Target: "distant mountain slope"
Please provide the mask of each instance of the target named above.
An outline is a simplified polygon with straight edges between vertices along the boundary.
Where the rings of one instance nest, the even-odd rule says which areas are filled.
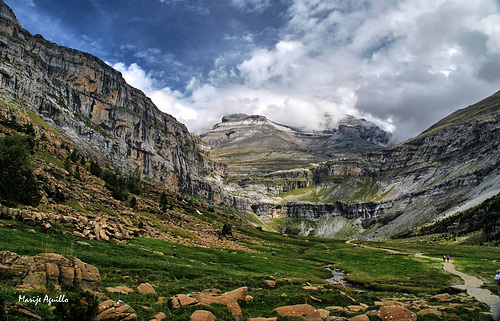
[[[378,149],[390,143],[391,134],[380,129],[374,124],[363,119],[359,120],[348,115],[337,127],[327,131],[306,132],[276,123],[263,116],[256,115],[234,114],[223,117],[221,123],[216,124],[212,130],[201,135],[202,139],[212,146],[211,154],[216,160],[228,165],[231,175],[240,177],[265,174],[276,170],[286,170],[305,167],[312,163],[319,163],[337,157],[352,155]]]

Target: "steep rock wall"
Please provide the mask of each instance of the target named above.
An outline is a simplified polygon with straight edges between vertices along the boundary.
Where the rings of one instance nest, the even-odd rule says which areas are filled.
[[[11,9],[1,1],[0,6],[0,74],[1,92],[5,96],[14,97],[66,135],[75,141],[85,150],[91,150],[108,160],[112,164],[129,171],[139,166],[143,175],[159,181],[177,190],[209,195],[217,199],[222,199],[223,190],[210,184],[199,184],[204,177],[211,174],[224,175],[226,170],[224,166],[209,161],[204,154],[209,148],[200,138],[190,133],[187,128],[173,117],[160,111],[144,93],[128,85],[119,72],[113,69],[95,56],[61,46],[46,40],[39,35],[33,36],[21,27]]]

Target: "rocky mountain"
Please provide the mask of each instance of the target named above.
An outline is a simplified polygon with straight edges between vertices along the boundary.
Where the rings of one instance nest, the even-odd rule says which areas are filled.
[[[124,215],[145,226],[144,212],[161,216],[159,192],[152,192],[152,199],[139,199],[135,207],[117,200],[107,202],[109,182],[99,181],[99,188],[92,185],[98,178],[85,166],[79,179],[73,180],[70,172],[79,168],[73,162],[65,169],[70,150],[117,173],[134,173],[137,169],[142,178],[159,184],[173,195],[171,215],[183,208],[184,198],[174,196],[179,192],[200,196],[217,206],[228,205],[244,213],[243,217],[270,230],[284,229],[322,236],[359,236],[367,238],[405,234],[478,204],[500,192],[499,151],[500,92],[478,103],[458,111],[440,121],[418,136],[391,148],[390,135],[369,122],[348,117],[335,128],[321,132],[305,132],[273,122],[262,116],[237,114],[227,116],[201,139],[172,117],[162,112],[140,91],[128,85],[119,73],[94,56],[57,45],[23,29],[10,8],[0,1],[0,127],[2,135],[12,135],[10,125],[34,123],[38,148],[36,177],[43,187],[42,204],[54,212],[76,218],[86,216],[89,221],[76,224],[78,234],[94,228],[98,216],[107,218],[97,226],[110,226],[86,235],[109,237],[122,225],[121,235],[130,235],[141,229],[120,216]],[[167,235],[163,230],[181,228],[176,220],[176,226],[152,228],[152,235]],[[13,217],[24,217],[22,212],[3,211]],[[195,220],[189,227],[195,231],[199,222]],[[214,235],[212,226],[206,234]],[[106,203],[113,208],[101,208]],[[118,227],[109,225],[107,219]],[[161,190],[158,186],[149,189]]]
[[[4,101],[15,103],[27,112],[33,112],[61,133],[75,142],[82,154],[94,158],[127,172],[139,167],[142,175],[160,182],[172,189],[195,194],[199,192],[203,196],[217,199],[211,184],[204,183],[204,178],[215,173],[223,174],[225,168],[211,161],[205,155],[209,148],[199,137],[190,133],[185,126],[169,115],[161,112],[144,93],[128,85],[121,74],[96,57],[82,52],[61,46],[46,40],[40,35],[32,35],[21,27],[14,14],[8,6],[0,2],[0,95]]]
[[[230,177],[248,177],[265,174],[279,170],[288,170],[307,166],[312,163],[319,163],[335,157],[353,155],[368,151],[377,150],[390,143],[391,134],[384,131],[374,124],[363,119],[357,119],[351,116],[346,116],[336,127],[326,131],[305,132],[285,125],[278,124],[260,115],[235,114],[222,117],[222,122],[215,125],[212,130],[201,135],[202,139],[212,147],[210,154],[214,159],[228,165]]]
[[[433,222],[477,205],[500,192],[500,124],[500,91],[478,103],[458,111],[443,119],[416,137],[394,147],[351,157],[335,159],[315,167],[311,167],[305,183],[306,188],[268,198],[253,208],[262,215],[293,217],[308,220],[316,220],[325,234],[329,230],[335,233],[338,229],[333,226],[328,227],[325,218],[344,218],[352,221],[348,227],[357,226],[357,233],[366,237],[387,236],[405,233],[416,227]],[[339,220],[330,220],[331,225],[339,224]]]

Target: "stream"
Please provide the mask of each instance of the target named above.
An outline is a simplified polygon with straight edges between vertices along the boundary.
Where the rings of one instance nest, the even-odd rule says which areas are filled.
[[[332,264],[328,264],[328,265],[321,266],[332,274],[332,277],[324,279],[326,281],[331,283],[332,282],[344,282],[345,273],[339,270],[331,268]]]

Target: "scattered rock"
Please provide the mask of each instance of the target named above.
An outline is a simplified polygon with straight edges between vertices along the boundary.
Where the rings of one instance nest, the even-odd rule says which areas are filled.
[[[89,247],[92,247],[92,245],[86,242],[81,241],[77,241],[74,243],[81,245]]]
[[[439,311],[435,309],[427,308],[422,310],[417,313],[418,316],[432,315],[436,315],[437,317],[441,317],[442,315],[443,314]]]
[[[300,317],[305,320],[310,321],[322,321],[320,314],[317,309],[312,306],[308,304],[298,304],[300,305],[286,306],[277,308],[273,311],[275,311],[282,316],[291,317]]]
[[[383,320],[400,321],[416,321],[418,316],[414,313],[406,309],[405,307],[401,306],[385,306],[380,308],[378,316]]]
[[[310,290],[315,291],[319,290],[319,287],[315,286],[308,285],[301,287],[305,290]]]
[[[108,320],[127,321],[136,320],[137,316],[132,308],[120,300],[116,301],[110,300],[101,303],[98,307],[98,314],[95,318],[95,321]]]
[[[364,315],[359,315],[354,317],[348,320],[353,321],[370,321],[369,317],[368,316],[363,314]]]
[[[444,294],[439,294],[434,296],[433,298],[437,299],[441,301],[450,301],[451,299],[451,295],[448,293],[442,293]]]
[[[190,320],[193,321],[216,321],[216,318],[211,312],[203,310],[197,310],[191,315]]]
[[[156,292],[151,284],[147,283],[142,283],[137,287],[137,291],[142,294],[146,294],[151,293],[156,294]]]
[[[248,321],[277,321],[277,317],[272,317],[274,318],[250,318],[246,320]]]
[[[264,281],[267,288],[272,289],[276,288],[277,283],[275,282],[277,281],[270,280],[266,280]]]
[[[330,311],[329,311],[325,309],[317,309],[319,313],[321,318],[324,319],[325,319],[330,316]]]
[[[166,313],[161,312],[159,313],[157,313],[154,317],[154,319],[149,320],[151,321],[161,321],[167,318],[168,317],[164,314]]]

